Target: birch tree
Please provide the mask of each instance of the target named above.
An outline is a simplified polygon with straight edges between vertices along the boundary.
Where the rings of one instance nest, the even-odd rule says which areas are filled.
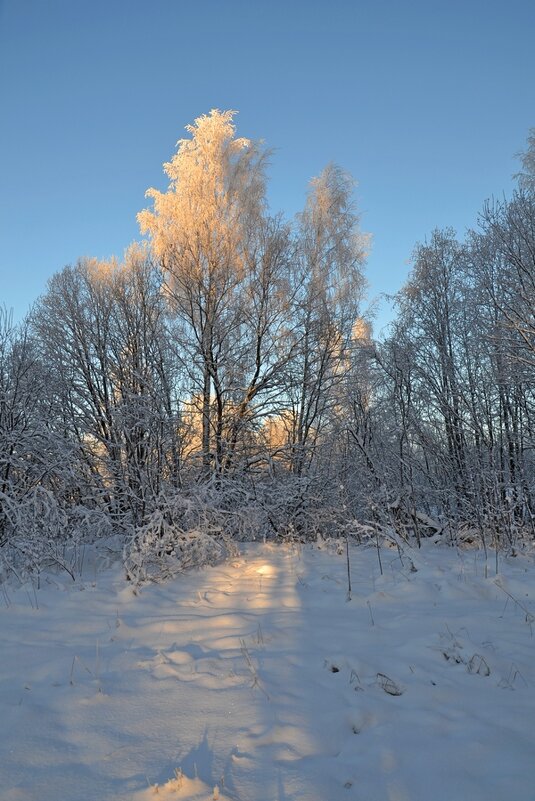
[[[285,226],[267,217],[265,195],[265,170],[267,153],[261,144],[236,136],[233,111],[213,110],[186,127],[190,137],[179,141],[176,154],[163,167],[170,181],[166,193],[151,188],[146,194],[153,202],[152,209],[138,214],[141,231],[149,235],[153,252],[162,269],[165,289],[181,330],[180,343],[190,378],[190,405],[198,404],[201,421],[201,448],[204,477],[228,471],[233,463],[237,446],[247,427],[246,422],[257,414],[259,395],[272,389],[280,368],[288,358],[283,346],[283,332],[289,306],[289,283],[286,276],[288,232]]]
[[[293,361],[289,393],[291,400],[292,428],[291,434],[292,456],[292,471],[299,476],[312,458],[320,436],[337,401],[336,388],[341,386],[350,367],[350,355],[354,326],[359,316],[365,283],[362,271],[368,240],[360,231],[359,220],[352,197],[354,181],[336,165],[328,165],[318,177],[312,180],[305,208],[298,220],[298,255],[300,287],[296,300],[296,318],[299,324],[300,343],[298,357]]]

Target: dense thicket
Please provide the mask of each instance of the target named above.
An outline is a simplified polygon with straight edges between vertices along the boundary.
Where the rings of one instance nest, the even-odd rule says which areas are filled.
[[[475,229],[459,242],[451,229],[438,230],[415,249],[412,274],[396,298],[397,315],[385,340],[375,343],[362,308],[367,237],[360,232],[350,177],[331,164],[311,183],[305,208],[292,224],[270,213],[266,201],[266,151],[259,144],[235,137],[232,112],[213,112],[196,120],[165,169],[170,181],[167,191],[148,190],[153,205],[138,216],[146,242],[129,248],[123,261],[82,260],[55,275],[23,325],[14,326],[8,314],[0,313],[0,550],[5,564],[19,571],[52,558],[67,567],[65,543],[119,532],[126,544],[129,573],[138,578],[216,556],[236,538],[366,534],[389,529],[404,537],[434,534],[514,545],[520,537],[535,536],[535,208],[534,133],[530,135],[517,190],[509,200],[486,202]]]

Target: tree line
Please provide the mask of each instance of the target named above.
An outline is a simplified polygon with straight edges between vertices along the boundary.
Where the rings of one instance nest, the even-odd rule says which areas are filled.
[[[368,237],[361,230],[351,177],[332,164],[311,182],[304,209],[292,222],[270,212],[266,199],[268,151],[261,144],[236,136],[233,112],[215,111],[196,119],[164,168],[170,182],[166,191],[148,190],[151,207],[138,214],[144,241],[130,246],[122,260],[85,259],[56,273],[22,325],[14,325],[8,312],[0,311],[0,554],[9,567],[36,566],[45,558],[64,559],[65,543],[117,534],[125,540],[139,570],[149,554],[181,557],[197,548],[200,558],[220,541],[257,537],[373,536],[390,530],[403,537],[443,536],[514,546],[520,538],[535,536],[535,396],[535,132],[531,132],[513,197],[485,203],[476,226],[460,241],[451,229],[438,230],[415,248],[410,278],[395,298],[396,315],[385,338],[376,342],[363,308]]]

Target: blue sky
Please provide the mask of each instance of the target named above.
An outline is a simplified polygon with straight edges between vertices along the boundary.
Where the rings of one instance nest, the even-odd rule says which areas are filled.
[[[523,147],[529,128],[535,125],[535,6],[534,0],[448,0],[328,0],[248,0],[0,0],[0,300],[20,318],[45,287],[49,276],[82,255],[117,256],[139,235],[135,215],[146,203],[143,192],[150,186],[166,188],[161,162],[169,159],[185,125],[212,108],[236,108],[239,135],[264,139],[273,150],[269,194],[272,207],[292,215],[303,205],[307,182],[331,160],[341,165],[358,179],[357,200],[362,213],[362,227],[373,234],[374,243],[367,270],[371,296],[398,290],[407,274],[412,247],[435,227],[452,226],[461,233],[474,222],[485,198],[512,191],[511,175],[519,168],[513,155]],[[384,305],[378,316],[377,329],[389,318]]]

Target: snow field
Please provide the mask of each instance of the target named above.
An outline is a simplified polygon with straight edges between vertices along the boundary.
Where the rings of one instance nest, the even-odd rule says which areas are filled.
[[[410,552],[417,572],[393,549],[382,550],[383,577],[373,548],[351,548],[352,600],[348,602],[346,557],[326,548],[247,544],[239,558],[133,593],[118,565],[72,583],[63,574],[41,577],[40,588],[4,588],[1,613],[0,706],[3,726],[0,741],[0,798],[10,801],[142,801],[158,798],[200,801],[390,801],[532,801],[535,797],[535,694],[533,558],[525,556],[501,560],[501,575],[484,577],[483,554],[426,544],[420,553]]]

